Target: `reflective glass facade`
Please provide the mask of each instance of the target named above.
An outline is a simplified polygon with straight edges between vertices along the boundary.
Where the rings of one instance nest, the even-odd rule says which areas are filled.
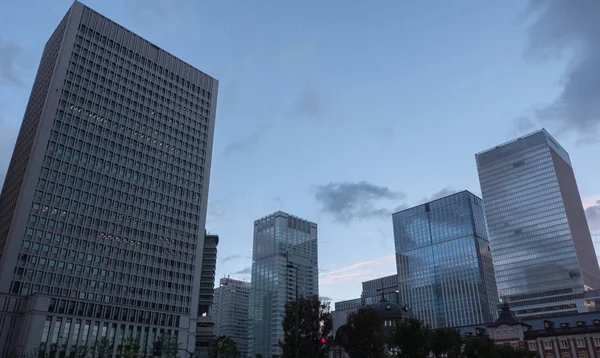
[[[393,222],[400,296],[400,301],[409,305],[415,315],[433,327],[449,327],[483,323],[493,321],[497,315],[495,306],[498,302],[495,280],[482,203],[481,199],[467,191],[464,191],[393,214]]]
[[[494,266],[500,296],[509,299],[514,307],[519,307],[521,315],[550,314],[554,311],[574,312],[582,308],[580,303],[572,300],[561,305],[561,296],[572,297],[572,293],[584,292],[585,287],[599,288],[600,272],[590,234],[568,154],[544,129],[476,155],[482,193],[485,203],[487,222],[493,250]]]
[[[297,294],[305,297],[318,295],[318,257],[317,224],[279,211],[273,214],[255,221],[254,226],[252,281],[249,310],[250,314],[249,349],[252,357],[259,353],[264,357],[281,357],[279,341],[283,339],[282,323],[285,305],[288,300],[295,300]]]

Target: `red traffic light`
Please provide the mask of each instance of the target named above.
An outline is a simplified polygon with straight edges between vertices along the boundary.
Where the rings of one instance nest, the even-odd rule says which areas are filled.
[[[326,343],[326,339],[324,338],[325,337],[321,338],[321,343],[324,344]]]

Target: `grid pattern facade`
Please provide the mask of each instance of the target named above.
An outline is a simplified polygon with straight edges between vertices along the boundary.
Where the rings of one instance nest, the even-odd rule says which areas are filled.
[[[192,350],[197,316],[206,207],[218,82],[80,3],[75,2],[46,46],[1,196],[0,235],[1,258],[0,291],[24,296],[38,292],[56,295],[56,313],[89,313],[97,318],[109,318],[124,322],[144,323],[146,328],[137,327],[141,341],[147,341],[153,325],[169,325],[184,347]],[[103,332],[104,322],[77,325],[78,320],[49,315],[48,330],[59,330],[65,340],[86,341],[88,332]],[[122,336],[117,328],[115,347],[120,347]]]
[[[398,280],[401,301],[409,306],[417,317],[436,328],[476,324],[493,321],[497,316],[496,306],[498,299],[482,203],[481,199],[466,191],[465,191],[393,214],[393,225],[397,260]]]
[[[476,155],[481,188],[485,202],[487,222],[493,249],[495,271],[500,296],[508,299],[517,309],[517,313],[522,316],[544,314],[555,312],[571,313],[583,309],[580,301],[565,298],[584,291],[585,287],[598,288],[600,271],[568,154],[544,129]],[[518,301],[529,301],[530,307],[526,308]]]
[[[215,333],[217,337],[222,336],[226,336],[232,338],[236,343],[241,357],[245,358],[249,356],[248,351],[248,329],[249,315],[248,310],[251,284],[247,282],[229,278],[221,278],[219,287],[216,288],[211,313],[212,318],[215,323]]]
[[[296,295],[305,297],[312,296],[318,296],[318,257],[317,224],[279,211],[273,214],[255,221],[254,230],[252,276],[252,284],[249,307],[251,324],[249,332],[249,343],[251,355],[261,354],[265,357],[281,357],[279,341],[283,339],[282,321],[286,302],[295,300]]]
[[[362,282],[362,300],[365,305],[370,305],[379,302],[383,296],[387,301],[400,305],[399,289],[398,284],[398,275],[391,275],[371,280]]]

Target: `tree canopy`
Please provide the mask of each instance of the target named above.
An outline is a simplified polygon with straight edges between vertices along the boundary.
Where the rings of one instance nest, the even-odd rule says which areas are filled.
[[[326,358],[328,354],[327,344],[322,343],[323,338],[327,339],[332,327],[331,317],[328,305],[321,302],[317,296],[312,297],[301,297],[296,301],[291,301],[286,304],[284,318],[282,324],[284,332],[284,339],[280,344],[284,358],[296,358],[296,349],[298,349],[298,356],[302,358]],[[298,330],[296,330],[296,324],[298,324]]]

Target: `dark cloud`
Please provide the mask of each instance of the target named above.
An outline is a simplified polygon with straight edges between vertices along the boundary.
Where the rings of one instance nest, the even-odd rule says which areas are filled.
[[[567,53],[571,56],[569,65],[564,75],[561,92],[554,102],[536,112],[537,119],[541,122],[549,122],[558,123],[561,130],[574,132],[581,138],[588,141],[598,135],[600,127],[600,44],[597,37],[600,32],[600,1],[594,0],[530,0],[530,10],[529,15],[536,16],[529,31],[530,39],[528,54],[536,58],[545,59]]]
[[[232,142],[226,146],[224,153],[226,157],[231,157],[235,155],[247,153],[249,151],[253,150],[261,138],[260,132],[256,131],[247,136]]]
[[[600,231],[600,200],[596,205],[586,208],[585,212],[590,230],[593,232]]]
[[[248,259],[249,257],[245,255],[233,254],[231,255],[224,257],[226,258],[221,259],[221,262],[224,263],[240,259]]]
[[[24,83],[20,77],[20,70],[21,56],[23,52],[21,47],[11,42],[5,42],[0,39],[0,82],[16,85],[24,85]]]
[[[328,114],[329,110],[327,101],[321,93],[313,90],[306,89],[301,92],[299,96],[294,103],[293,112],[296,116],[309,118],[313,120],[321,120]]]
[[[446,187],[428,197],[422,198],[423,202],[428,202],[433,201],[458,192],[458,191],[454,189],[449,187]]]
[[[247,267],[243,269],[234,273],[236,275],[250,275],[252,271],[251,268],[252,267]]]
[[[322,211],[332,215],[335,221],[347,223],[356,218],[385,217],[391,214],[390,210],[377,206],[378,202],[383,199],[392,200],[405,200],[405,193],[391,191],[389,188],[372,184],[365,181],[357,182],[331,183],[317,187],[315,193],[315,198],[321,205]]]

